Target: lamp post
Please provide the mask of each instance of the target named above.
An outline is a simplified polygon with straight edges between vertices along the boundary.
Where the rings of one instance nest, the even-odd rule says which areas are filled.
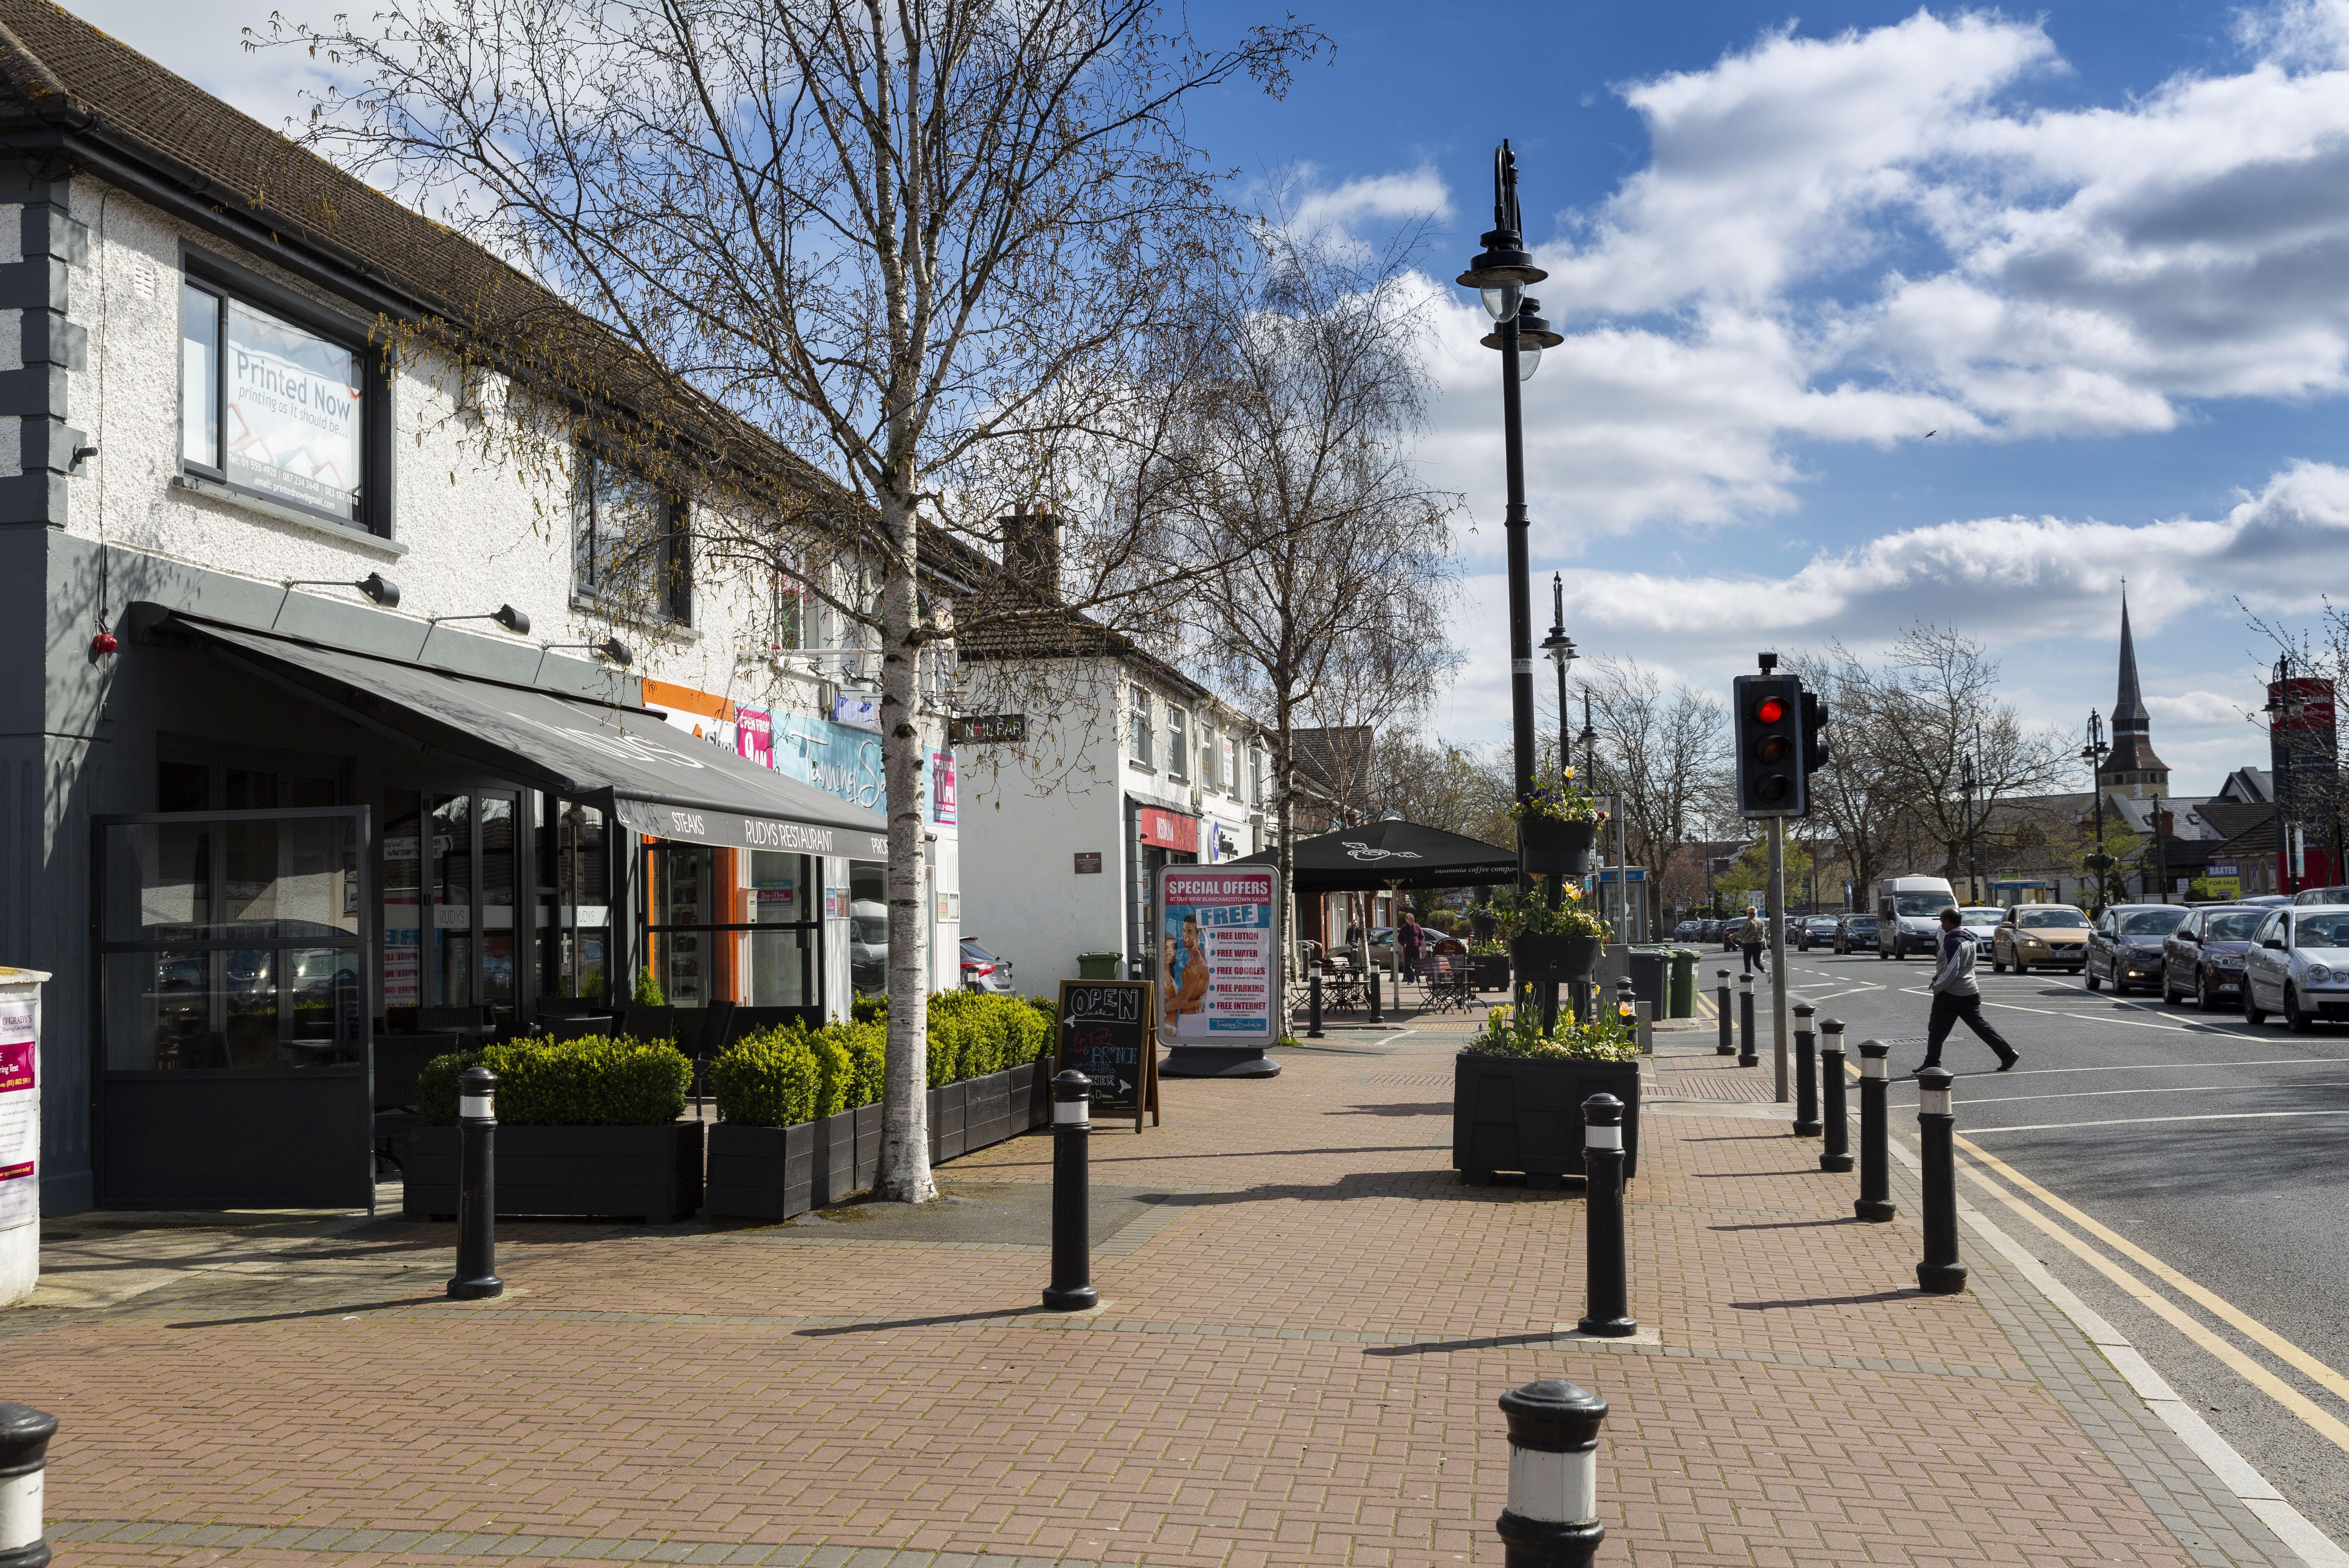
[[[2095,829],[2095,850],[2084,862],[2096,873],[2096,894],[2091,913],[2100,914],[2106,894],[2106,873],[2112,861],[2105,848],[2101,769],[2102,760],[2110,749],[2103,738],[2103,722],[2099,712],[2092,708],[2088,727],[2088,739],[2079,756],[2091,769]]]
[[[1559,769],[1562,777],[1571,771],[1568,684],[1568,670],[1577,655],[1575,645],[1564,631],[1562,574],[1553,573],[1553,625],[1541,645],[1557,672],[1559,732]],[[1556,982],[1546,984],[1543,1007],[1545,1029],[1554,1031],[1558,1012],[1558,989]],[[1562,905],[1565,876],[1555,872],[1548,878],[1547,904],[1553,910]],[[1578,1000],[1577,1014],[1582,1011]]]
[[[1528,572],[1528,522],[1525,494],[1520,383],[1532,375],[1543,349],[1564,342],[1537,313],[1537,302],[1525,296],[1525,288],[1547,277],[1523,248],[1514,157],[1506,139],[1494,155],[1494,228],[1480,238],[1483,248],[1456,280],[1461,286],[1477,289],[1497,328],[1481,341],[1502,354],[1506,492],[1506,534],[1507,548],[1516,794],[1520,800],[1533,790],[1535,741]],[[1530,894],[1530,876],[1521,862],[1517,880],[1521,900]]]
[[[1970,752],[1961,758],[1961,779],[1966,826],[1969,887],[1968,906],[1972,907],[1981,903],[1979,892],[1979,858],[1976,844],[1976,822],[1974,801],[1980,781],[1974,757]]]

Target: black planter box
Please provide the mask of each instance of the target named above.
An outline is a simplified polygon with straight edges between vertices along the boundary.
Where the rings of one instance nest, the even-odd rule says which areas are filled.
[[[1518,935],[1511,944],[1511,953],[1518,983],[1588,980],[1592,975],[1602,943],[1596,935],[1528,934]]]
[[[1464,1051],[1456,1057],[1453,1162],[1469,1185],[1489,1184],[1495,1171],[1523,1171],[1534,1185],[1554,1185],[1557,1177],[1581,1174],[1585,1130],[1581,1106],[1591,1095],[1612,1094],[1625,1105],[1623,1127],[1626,1180],[1636,1172],[1640,1069],[1637,1061],[1560,1060],[1495,1057]]]
[[[1587,871],[1598,828],[1597,821],[1564,821],[1545,818],[1528,818],[1519,821],[1520,863],[1526,872],[1541,874],[1580,875]]]
[[[495,1136],[496,1212],[502,1216],[554,1215],[627,1218],[660,1222],[688,1216],[702,1205],[705,1125],[696,1120],[654,1126],[588,1127],[500,1126]],[[409,1219],[454,1218],[459,1191],[459,1127],[419,1126],[409,1139],[404,1164],[403,1215]]]
[[[967,1105],[970,1079],[931,1088],[927,1092],[930,1154],[933,1164],[959,1157],[972,1148],[968,1137]]]
[[[884,1140],[884,1113],[882,1105],[875,1103],[843,1113],[854,1118],[854,1186],[856,1191],[869,1190],[876,1181]]]
[[[818,1123],[809,1122],[781,1129],[720,1122],[709,1127],[705,1207],[710,1214],[779,1220],[791,1218],[812,1209]]]
[[[847,1110],[805,1124],[814,1130],[811,1201],[815,1207],[842,1202],[867,1184],[857,1180],[860,1150],[857,1137],[859,1110]],[[868,1108],[878,1113],[878,1107]]]
[[[1469,981],[1472,989],[1482,992],[1489,990],[1506,991],[1510,986],[1510,959],[1506,954],[1475,956],[1470,960]]]

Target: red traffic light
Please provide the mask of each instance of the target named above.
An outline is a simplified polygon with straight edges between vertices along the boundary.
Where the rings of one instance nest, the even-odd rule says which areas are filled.
[[[1779,696],[1772,696],[1764,698],[1755,708],[1755,717],[1761,723],[1774,725],[1785,720],[1788,711],[1787,704]]]

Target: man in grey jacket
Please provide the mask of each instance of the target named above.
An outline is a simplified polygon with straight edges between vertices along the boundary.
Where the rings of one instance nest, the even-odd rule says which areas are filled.
[[[2000,1056],[2000,1073],[2014,1068],[2020,1056],[1982,1015],[1978,985],[1974,978],[1976,939],[1962,928],[1960,911],[1953,907],[1942,911],[1938,968],[1931,984],[1932,999],[1926,1058],[1915,1071],[1939,1067],[1942,1047],[1957,1022],[1962,1019],[1976,1035]]]

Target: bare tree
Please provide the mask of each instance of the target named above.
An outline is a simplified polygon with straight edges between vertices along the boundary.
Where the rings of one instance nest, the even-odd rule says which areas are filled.
[[[1802,676],[1806,689],[1818,694],[1827,706],[1831,763],[1808,778],[1813,825],[1824,824],[1850,872],[1862,908],[1872,906],[1874,882],[1912,836],[1894,765],[1896,749],[1880,744],[1882,725],[1897,721],[1879,700],[1881,681],[1842,645],[1834,645],[1824,655],[1786,655],[1783,666]]]
[[[1598,777],[1591,785],[1612,796],[1623,819],[1627,852],[1632,862],[1645,868],[1659,896],[1650,918],[1661,921],[1661,893],[1666,872],[1725,786],[1732,759],[1723,706],[1717,698],[1684,683],[1668,692],[1658,676],[1631,660],[1590,660],[1583,688],[1589,694],[1598,748]]]
[[[1014,591],[955,605],[965,634],[1147,604],[1176,566],[1148,522],[1153,464],[1127,461],[1122,496],[1086,480],[1102,451],[1146,446],[1164,427],[1141,407],[1183,380],[1190,297],[1232,253],[1230,216],[1179,118],[1187,97],[1245,77],[1277,93],[1319,36],[1290,19],[1210,49],[1167,26],[1152,0],[393,0],[359,33],[347,21],[287,35],[363,75],[355,93],[322,105],[312,139],[406,190],[442,201],[449,222],[534,272],[451,280],[451,319],[525,395],[557,412],[541,459],[561,468],[580,434],[620,449],[657,491],[719,500],[696,511],[719,553],[795,574],[843,620],[867,629],[879,657],[892,912],[882,1192],[912,1202],[935,1194],[926,1159],[925,938],[917,665],[953,629],[922,572],[959,536],[986,562],[1006,552],[999,520],[1020,502],[1043,502],[1067,527],[1061,549],[1012,562]],[[827,557],[853,563],[854,593],[812,565]]]

